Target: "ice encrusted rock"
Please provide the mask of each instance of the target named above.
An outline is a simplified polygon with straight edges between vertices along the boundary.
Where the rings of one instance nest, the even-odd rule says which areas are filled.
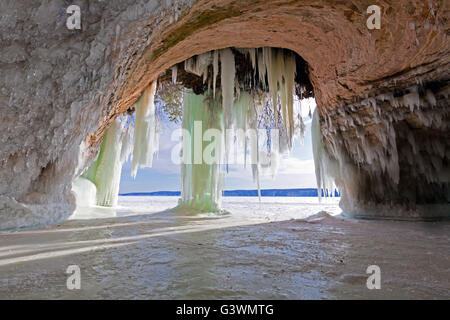
[[[450,142],[448,138],[450,109],[448,100],[445,94],[449,87],[444,83],[438,88],[414,87],[406,89],[403,94],[381,94],[346,106],[322,116],[320,122],[321,140],[317,132],[313,132],[315,162],[319,188],[332,188],[332,178],[342,194],[341,207],[347,215],[363,218],[412,220],[420,219],[429,220],[450,217]],[[319,118],[316,113],[313,126],[317,130]]]

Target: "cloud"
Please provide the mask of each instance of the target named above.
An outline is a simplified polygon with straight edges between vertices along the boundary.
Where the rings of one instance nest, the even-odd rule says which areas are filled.
[[[301,160],[297,158],[289,157],[287,158],[283,158],[280,163],[280,166],[278,172],[280,174],[315,174],[315,170],[314,163],[313,159],[305,160]]]

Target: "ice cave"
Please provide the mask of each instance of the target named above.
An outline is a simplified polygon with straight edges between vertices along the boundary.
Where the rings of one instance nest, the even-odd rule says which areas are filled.
[[[6,248],[0,248],[0,268],[30,259],[45,259],[131,245],[159,236],[170,238],[171,249],[186,246],[187,253],[206,242],[219,251],[221,242],[209,231],[218,229],[230,237],[223,241],[224,255],[203,251],[193,256],[205,254],[203,268],[216,274],[218,257],[230,258],[229,248],[242,249],[232,237],[240,225],[234,220],[220,220],[228,214],[222,204],[230,163],[237,161],[250,172],[257,193],[252,204],[257,212],[284,211],[275,204],[262,207],[261,174],[276,176],[281,159],[292,152],[295,139],[304,139],[307,130],[297,102],[313,98],[317,106],[309,115],[318,201],[325,203],[338,192],[343,219],[331,226],[319,226],[303,240],[302,256],[313,265],[317,256],[330,256],[333,261],[342,261],[340,253],[364,264],[369,259],[364,250],[374,249],[379,258],[388,244],[376,246],[393,235],[409,237],[420,249],[418,255],[435,252],[439,265],[448,265],[448,257],[439,256],[448,242],[429,247],[421,241],[422,236],[432,238],[424,230],[414,232],[421,222],[445,223],[450,217],[450,40],[449,2],[444,0],[376,1],[381,13],[380,26],[369,29],[367,7],[373,4],[363,0],[341,1],[315,0],[297,1],[167,0],[79,1],[81,23],[78,28],[68,28],[67,2],[61,0],[0,2],[0,236]],[[160,229],[153,230],[149,219],[109,221],[111,228],[94,219],[87,226],[67,221],[79,207],[107,210],[118,207],[121,176],[125,174],[135,177],[153,165],[162,147],[160,116],[180,118],[180,196],[170,212],[193,212],[187,219],[189,227],[171,227],[162,215]],[[69,229],[92,235],[78,238],[76,244],[57,243],[52,253],[44,253],[45,245],[34,250],[18,246],[9,232],[23,232],[23,238],[37,236],[50,230],[43,242],[59,234],[70,243]],[[247,223],[248,238],[256,237],[275,246],[292,241],[290,231],[304,226],[280,223],[261,226],[267,233],[256,231],[260,227]],[[119,262],[114,255],[104,259],[129,270],[135,267],[123,253]],[[193,280],[203,289],[194,297],[203,297],[205,287],[215,287],[199,276]],[[188,245],[172,239],[174,230],[189,237]],[[134,232],[113,234],[116,222],[117,228],[135,226]],[[404,225],[375,226],[385,220],[404,221]],[[338,238],[342,246],[329,246],[327,235]],[[366,231],[376,239],[369,244],[360,242]],[[8,256],[8,248],[31,255],[22,259],[19,254]],[[360,246],[359,255],[346,251],[346,240],[352,248]],[[305,223],[330,217],[322,211]],[[292,281],[280,285],[298,294]],[[337,282],[357,281],[348,274]],[[321,295],[313,290],[301,294],[314,297]],[[271,262],[281,261],[286,257],[280,253]],[[265,293],[242,297],[273,297]],[[69,223],[70,228],[59,230],[60,223]],[[123,171],[125,163],[130,163],[131,170]],[[415,264],[414,256],[409,254],[407,260]],[[31,239],[30,248],[41,242]],[[171,298],[162,291],[157,297]],[[440,234],[435,241],[448,240]],[[320,253],[310,256],[317,246]],[[376,224],[357,224],[367,220]],[[303,275],[310,271],[305,265]],[[252,256],[245,252],[242,259]]]
[[[448,96],[448,24],[444,18],[445,4],[439,1],[435,8],[424,4],[422,12],[408,1],[385,5],[384,30],[368,30],[362,22],[366,18],[360,2],[336,4],[320,1],[297,5],[286,2],[249,2],[237,4],[230,1],[149,1],[136,1],[136,6],[91,4],[82,31],[66,30],[59,22],[60,32],[54,34],[52,22],[40,23],[33,32],[26,34],[15,28],[16,20],[5,20],[2,56],[2,133],[0,177],[1,229],[24,227],[64,220],[73,212],[75,206],[73,189],[97,190],[96,203],[114,206],[117,190],[118,172],[124,159],[132,157],[134,176],[139,167],[151,166],[153,156],[158,147],[157,131],[152,101],[159,81],[179,81],[193,92],[186,95],[184,128],[191,129],[193,119],[208,117],[197,108],[220,109],[220,127],[255,126],[252,112],[247,112],[246,120],[237,114],[246,112],[245,108],[261,108],[266,103],[272,104],[273,126],[283,128],[279,149],[283,152],[289,149],[294,132],[292,104],[293,96],[314,96],[318,106],[314,121],[315,158],[318,187],[323,190],[337,187],[342,194],[341,207],[348,216],[378,219],[438,219],[449,217],[449,181]],[[201,168],[195,165],[183,167],[183,204],[204,196],[207,187],[210,209],[219,203],[221,174],[213,167]],[[20,15],[37,21],[46,14],[36,3]],[[222,153],[226,156],[230,141],[223,135]],[[199,95],[208,96],[208,107],[201,106]],[[53,1],[47,11],[58,11],[57,1]],[[203,185],[198,179],[207,179],[214,187]],[[13,10],[14,4],[3,4],[4,10]],[[20,44],[13,39],[20,34],[25,38]],[[402,22],[414,27],[400,28]],[[255,181],[259,167],[255,165]],[[148,14],[158,8],[158,14]]]

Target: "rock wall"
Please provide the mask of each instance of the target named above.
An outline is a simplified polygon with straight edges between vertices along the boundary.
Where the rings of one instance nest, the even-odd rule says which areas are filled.
[[[65,1],[61,0],[39,1],[8,1],[0,1],[0,74],[0,229],[38,225],[63,220],[70,216],[75,208],[74,199],[70,192],[73,179],[97,153],[97,145],[90,143],[89,137],[99,129],[107,127],[118,114],[110,102],[110,94],[108,90],[114,82],[126,81],[120,74],[123,63],[132,59],[134,48],[149,45],[142,33],[152,34],[148,24],[149,18],[155,25],[158,18],[169,9],[176,10],[170,1]],[[73,3],[81,7],[81,30],[68,30],[66,8]],[[183,5],[181,0],[176,4]]]
[[[334,179],[342,194],[341,207],[346,214],[354,217],[365,218],[417,220],[431,220],[450,217],[450,170],[449,107],[450,85],[446,82],[417,85],[402,91],[397,87],[351,104],[346,104],[322,115],[322,127],[323,140],[327,150],[329,173]]]
[[[102,136],[114,118],[129,108],[148,84],[169,67],[196,54],[229,46],[242,47],[270,46],[291,49],[306,60],[320,113],[323,134],[333,155],[332,141],[342,140],[343,145],[350,145],[363,136],[344,132],[348,126],[340,113],[355,113],[355,118],[369,119],[358,126],[371,141],[370,145],[358,142],[361,147],[378,149],[382,143],[375,139],[378,130],[396,131],[396,146],[401,145],[401,133],[413,132],[414,138],[428,136],[422,143],[427,145],[437,137],[448,134],[448,96],[445,92],[449,77],[449,3],[443,0],[366,1],[362,0],[346,1],[318,0],[300,1],[276,0],[272,1],[190,0],[179,1],[149,0],[73,1],[58,0],[36,1],[5,1],[0,2],[0,73],[0,229],[36,225],[64,219],[70,215],[74,207],[70,189],[72,179],[92,160]],[[420,106],[425,115],[420,126],[413,118],[415,112],[405,113],[392,108],[392,104],[377,98],[376,109],[386,115],[382,125],[373,126],[373,110],[364,114],[368,99],[384,94],[402,95],[410,93],[408,89],[417,84],[425,102],[427,89],[431,90],[437,101],[430,113]],[[82,30],[68,30],[65,25],[67,15],[65,10],[71,3],[81,6]],[[367,7],[377,3],[382,9],[381,30],[370,30],[366,27]],[[395,205],[415,200],[421,203],[435,203],[436,197],[422,195],[422,188],[415,190],[415,195],[401,200],[388,197]],[[438,138],[445,151],[429,152],[440,159],[444,172],[448,167],[448,145]],[[340,147],[341,158],[357,167],[361,167],[351,148]],[[402,179],[405,174],[400,173],[401,188],[411,188],[421,182],[422,175]],[[349,193],[343,206],[351,211],[351,201],[372,193],[363,187],[364,191]],[[429,114],[441,115],[442,126],[422,122]],[[416,166],[400,159],[400,167],[412,172]],[[387,188],[369,201],[381,199],[392,190]],[[383,147],[387,150],[394,147],[391,142]],[[424,166],[438,162],[430,159]]]

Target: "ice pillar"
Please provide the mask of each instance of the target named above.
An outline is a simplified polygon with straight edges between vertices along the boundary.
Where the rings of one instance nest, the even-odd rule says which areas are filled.
[[[127,136],[132,132],[130,129],[124,130],[127,118],[121,118],[123,119],[116,118],[113,123],[104,136],[97,159],[81,177],[87,179],[95,184],[96,188],[96,204],[102,206],[113,206],[117,205],[122,165],[127,155],[123,154],[131,151],[123,148],[123,142],[131,139]]]
[[[224,139],[223,132],[223,111],[220,96],[213,97],[212,91],[202,95],[196,95],[190,92],[186,92],[184,99],[184,111],[182,127],[184,132],[183,139],[182,186],[182,193],[180,202],[180,206],[204,212],[215,212],[220,210],[224,176],[221,167],[223,156]]]

